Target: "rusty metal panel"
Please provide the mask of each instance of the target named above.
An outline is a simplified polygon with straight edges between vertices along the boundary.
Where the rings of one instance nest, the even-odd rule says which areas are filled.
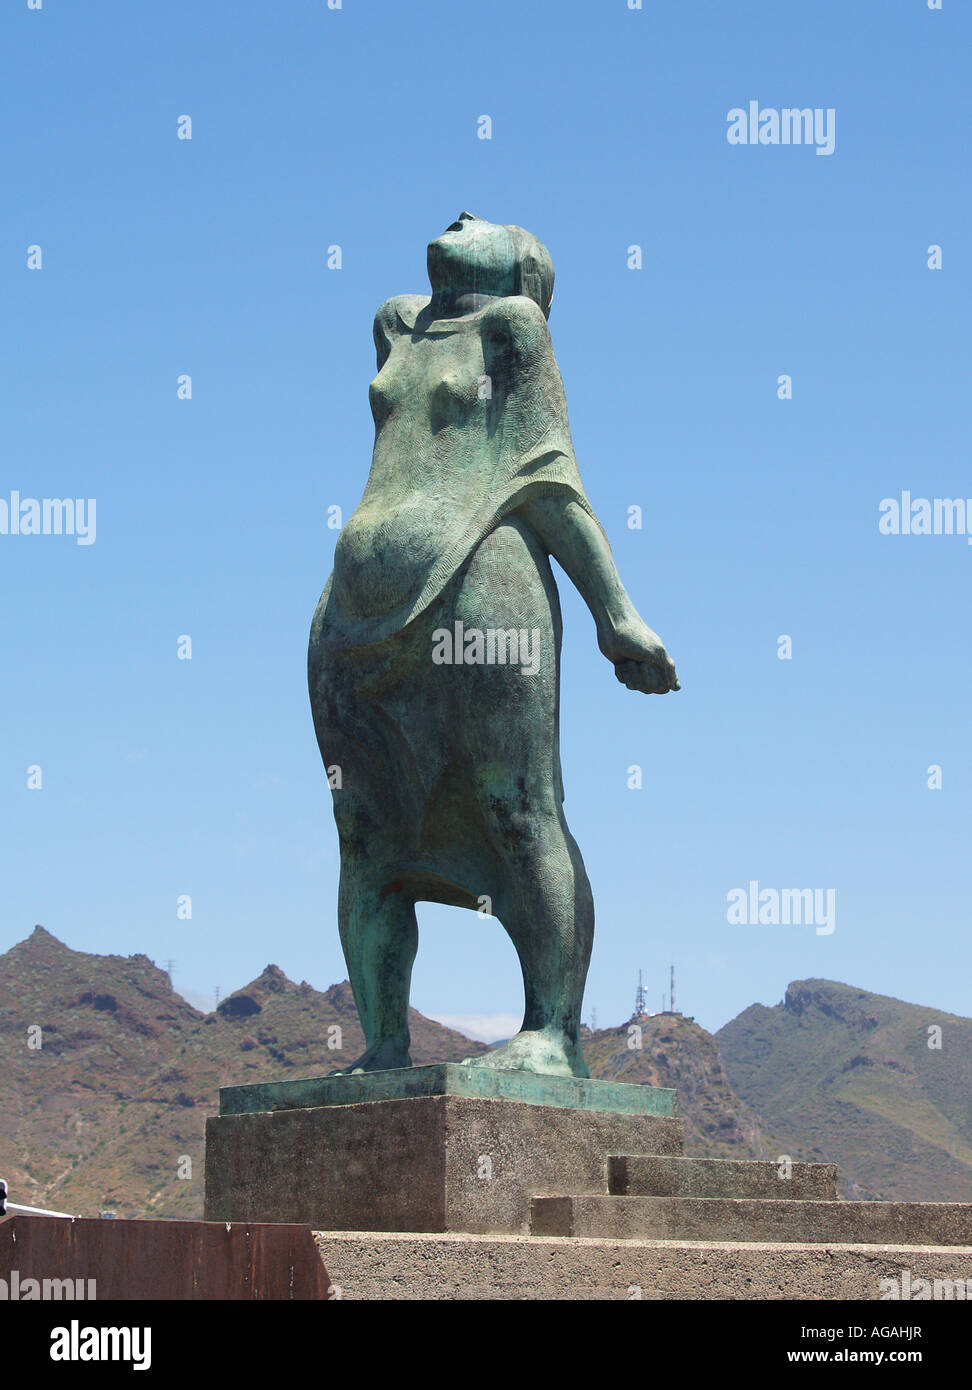
[[[109,1220],[12,1215],[0,1220],[0,1276],[6,1283],[5,1296],[24,1298],[24,1280],[94,1280],[97,1300],[327,1300],[329,1280],[309,1227],[289,1224],[203,1222],[172,1220]]]

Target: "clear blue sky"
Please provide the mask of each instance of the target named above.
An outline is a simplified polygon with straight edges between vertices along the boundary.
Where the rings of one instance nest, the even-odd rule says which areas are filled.
[[[790,979],[819,975],[970,1015],[968,866],[972,803],[969,622],[972,551],[963,536],[879,536],[878,503],[886,496],[969,497],[970,16],[957,0],[932,13],[923,0],[681,4],[520,0],[473,3],[210,0],[44,0],[41,12],[11,0],[0,16],[5,164],[0,260],[4,308],[2,496],[97,498],[97,541],[1,535],[0,950],[41,923],[76,949],[176,959],[175,986],[195,996],[238,988],[271,961],[322,988],[346,975],[336,932],[337,842],[304,687],[307,630],[334,553],[327,506],[353,511],[368,475],[373,312],[389,294],[425,291],[425,245],[463,210],[530,228],[550,246],[558,277],[551,324],[581,470],[630,592],[677,660],[683,691],[660,699],[626,692],[596,650],[592,621],[566,580],[562,739],[568,815],[594,883],[598,925],[585,1010],[603,1025],[630,1016],[639,966],[656,1008],[674,958],[680,1007],[714,1029],[752,1002],[777,1003]],[[412,1002],[426,1013],[507,1015],[523,1003],[515,955],[500,925],[457,910],[423,908]],[[835,108],[836,151],[727,144],[727,111],[749,104]],[[762,886],[835,888],[837,930],[727,924],[726,893],[754,879]],[[193,400],[176,399],[179,374],[192,374]],[[631,504],[644,507],[644,530],[626,529]],[[926,268],[929,244],[943,246],[943,270]],[[179,635],[192,636],[192,662],[176,660]],[[327,270],[326,248],[343,247],[343,270]],[[643,790],[625,786],[632,763],[644,766]],[[779,374],[792,375],[793,400],[777,399]],[[629,245],[642,245],[643,270],[626,267]],[[181,893],[192,894],[192,921],[175,915]],[[28,246],[42,247],[43,270],[27,270]],[[192,116],[192,141],[176,139],[179,116]],[[792,636],[793,660],[777,659],[779,635]],[[942,790],[926,787],[931,763],[943,766]],[[476,139],[482,114],[492,117],[493,140]]]

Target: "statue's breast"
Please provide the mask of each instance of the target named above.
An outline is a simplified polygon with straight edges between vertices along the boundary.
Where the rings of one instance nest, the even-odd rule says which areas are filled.
[[[475,363],[467,370],[451,369],[432,386],[429,395],[429,413],[431,426],[434,430],[448,423],[459,425],[464,423],[484,398],[481,393],[485,378],[482,372],[477,373]]]
[[[376,431],[372,468],[362,502],[343,529],[334,554],[335,591],[347,613],[364,618],[383,616],[415,600],[442,550],[443,537],[462,513],[474,510],[487,481],[477,476],[476,461],[481,459],[486,435],[486,407],[491,395],[478,326],[471,324],[459,329],[417,334],[402,333],[395,341],[382,368],[370,384],[369,395]]]
[[[369,397],[377,435],[388,427],[403,429],[425,428],[430,434],[446,424],[464,425],[489,398],[491,390],[485,367],[479,331],[474,324],[462,328],[419,334],[402,334],[393,343],[386,362],[369,386]]]

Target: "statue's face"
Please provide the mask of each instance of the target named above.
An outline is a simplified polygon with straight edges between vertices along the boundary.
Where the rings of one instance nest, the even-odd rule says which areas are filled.
[[[444,234],[429,244],[427,260],[429,277],[433,290],[447,289],[501,295],[513,294],[515,279],[515,251],[510,233],[504,226],[488,222],[464,211]]]

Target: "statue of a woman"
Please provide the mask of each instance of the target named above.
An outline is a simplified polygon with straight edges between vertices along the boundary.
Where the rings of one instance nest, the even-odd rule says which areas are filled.
[[[571,444],[565,400],[546,322],[552,297],[553,269],[547,248],[520,227],[495,225],[466,213],[427,249],[432,296],[397,296],[380,306],[374,324],[378,371],[369,389],[376,433],[371,472],[360,504],[338,538],[333,572],[314,616],[309,647],[309,684],[316,734],[332,785],[341,856],[338,926],[367,1046],[350,1071],[409,1067],[408,990],[417,944],[416,901],[434,901],[479,910],[499,918],[516,947],[525,985],[522,1031],[500,1048],[470,1060],[472,1065],[587,1077],[579,1036],[581,1004],[593,937],[593,902],[582,858],[565,822],[559,751],[560,608],[549,556],[556,557],[594,614],[600,649],[627,688],[651,694],[679,689],[674,667],[658,636],[642,621],[620,581],[606,537],[584,492]]]

